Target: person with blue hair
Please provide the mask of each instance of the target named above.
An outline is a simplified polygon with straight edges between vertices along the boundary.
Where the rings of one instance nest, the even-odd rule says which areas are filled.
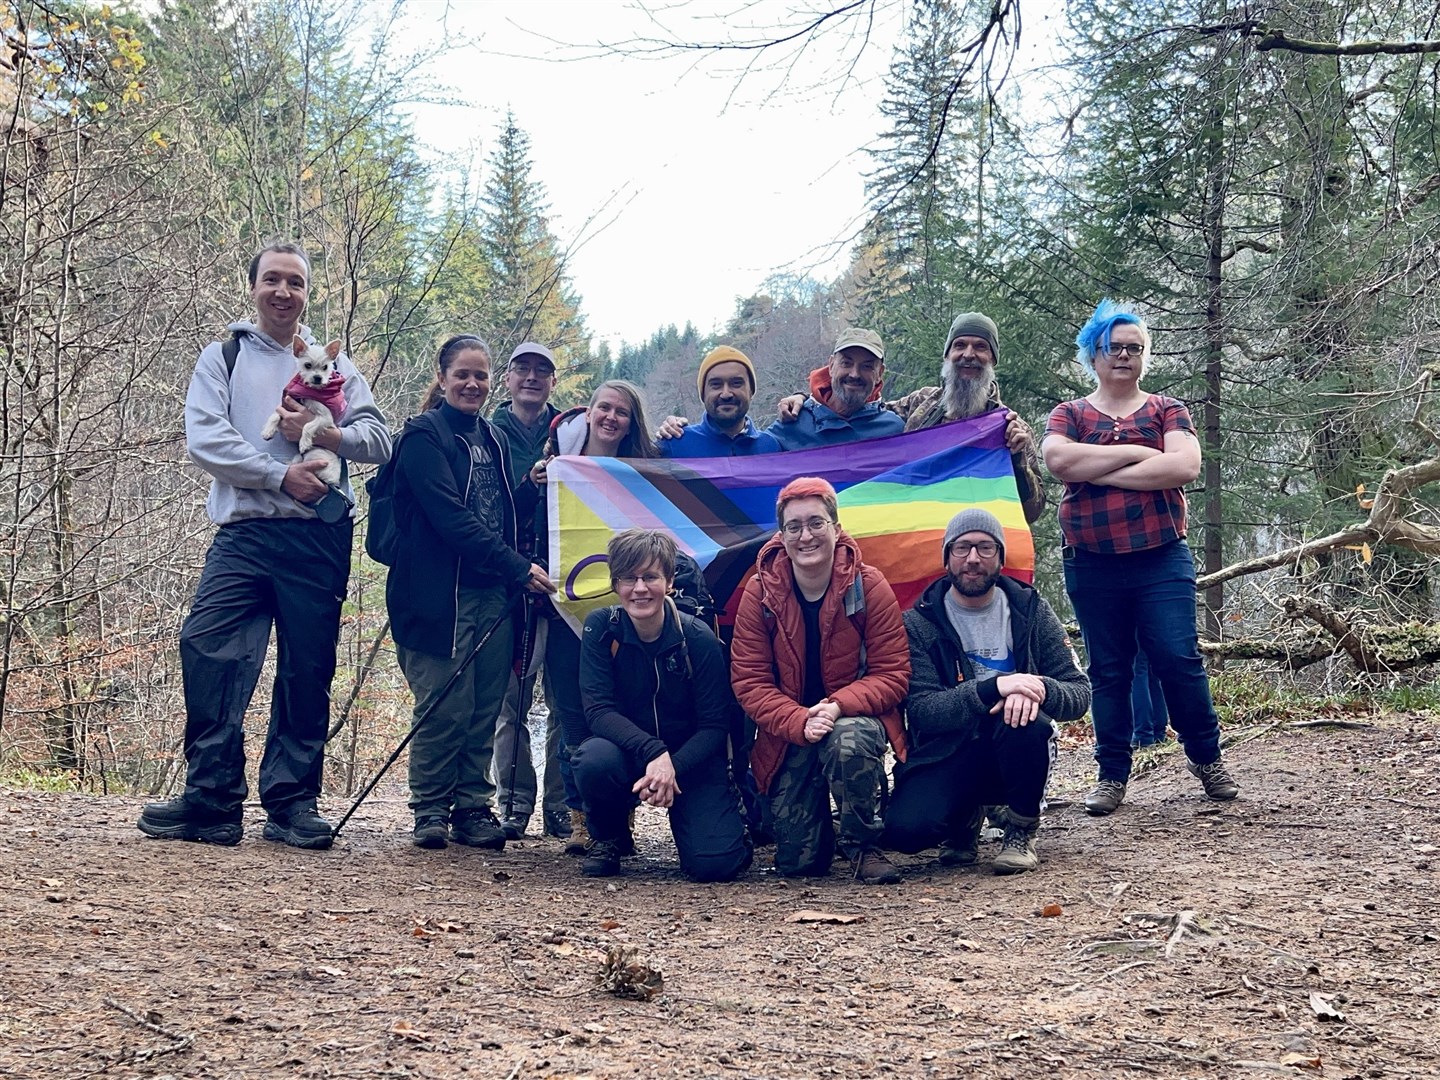
[[[1190,768],[1212,800],[1234,799],[1239,790],[1221,758],[1219,724],[1197,642],[1195,568],[1186,540],[1187,508],[1183,487],[1199,476],[1202,455],[1187,408],[1177,399],[1144,391],[1140,385],[1152,341],[1144,320],[1130,308],[1105,299],[1077,335],[1077,360],[1098,384],[1092,395],[1057,405],[1049,417],[1042,452],[1046,466],[1066,487],[1058,513],[1065,545],[1063,562],[1066,588],[1081,627],[1089,659],[1098,782],[1084,801],[1088,813],[1109,814],[1122,805],[1131,770],[1132,710],[1130,693],[1137,647],[1143,646],[1159,679]]]

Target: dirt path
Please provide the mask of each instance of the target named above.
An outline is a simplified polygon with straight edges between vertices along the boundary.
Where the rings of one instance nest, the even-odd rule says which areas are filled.
[[[640,854],[615,881],[583,880],[555,841],[527,840],[498,855],[459,848],[424,853],[408,846],[404,803],[394,794],[364,809],[333,852],[304,853],[262,841],[255,810],[243,845],[230,849],[145,840],[132,828],[138,800],[0,792],[0,1077],[758,1077],[1257,1077],[1272,1074],[1337,1078],[1440,1077],[1440,909],[1434,897],[1440,750],[1432,725],[1392,718],[1363,729],[1279,731],[1230,753],[1243,796],[1231,806],[1208,804],[1173,753],[1132,786],[1130,803],[1110,819],[1089,819],[1071,805],[1051,810],[1041,832],[1042,871],[1012,879],[910,859],[900,887],[860,888],[837,873],[822,883],[785,882],[757,869],[735,886],[692,886],[661,862],[673,856],[659,815],[644,818]],[[619,942],[664,973],[664,991],[652,1001],[626,1000],[593,988],[600,956]],[[1085,746],[1067,746],[1055,787],[1062,800],[1079,796],[1089,769]],[[787,922],[802,908],[865,916],[849,926]]]

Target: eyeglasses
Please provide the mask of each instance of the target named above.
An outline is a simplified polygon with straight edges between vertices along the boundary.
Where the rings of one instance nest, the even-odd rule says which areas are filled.
[[[1000,548],[994,541],[985,541],[972,543],[960,540],[956,540],[952,545],[950,551],[951,555],[961,558],[967,558],[973,550],[982,558],[990,558],[995,556]]]
[[[1114,359],[1124,356],[1135,358],[1141,357],[1144,351],[1144,345],[1136,343],[1123,344],[1113,343],[1104,350],[1107,357]]]
[[[791,521],[782,527],[783,534],[791,538],[798,538],[807,530],[813,535],[821,535],[832,523],[826,519],[816,517],[803,521]]]
[[[647,588],[653,589],[659,587],[664,581],[663,575],[652,572],[639,575],[628,575],[615,578],[614,583],[617,589],[632,589],[639,583],[644,583]]]

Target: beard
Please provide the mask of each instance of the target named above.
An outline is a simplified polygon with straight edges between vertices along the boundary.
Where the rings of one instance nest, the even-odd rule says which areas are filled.
[[[957,364],[947,361],[943,366],[943,399],[945,418],[952,421],[970,418],[987,411],[990,406],[990,397],[996,383],[993,365],[987,365],[985,374],[980,378],[967,379],[960,376]]]
[[[832,385],[832,401],[842,407],[836,411],[848,416],[857,411],[867,403],[870,394],[873,390],[873,386],[852,386],[842,383]]]
[[[997,582],[1001,572],[998,567],[977,581],[968,581],[959,573],[953,573],[949,574],[952,585],[959,594],[968,597],[977,597],[985,595]]]

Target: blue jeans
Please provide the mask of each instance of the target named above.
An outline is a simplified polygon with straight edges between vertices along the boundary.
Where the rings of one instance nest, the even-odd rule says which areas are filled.
[[[1158,548],[1126,554],[1099,554],[1071,548],[1064,553],[1065,585],[1081,628],[1089,659],[1088,672],[1092,685],[1092,715],[1100,780],[1129,781],[1133,725],[1131,693],[1138,636],[1161,683],[1170,713],[1170,723],[1191,762],[1204,765],[1220,758],[1219,726],[1198,645],[1194,564],[1186,542],[1178,540]]]

